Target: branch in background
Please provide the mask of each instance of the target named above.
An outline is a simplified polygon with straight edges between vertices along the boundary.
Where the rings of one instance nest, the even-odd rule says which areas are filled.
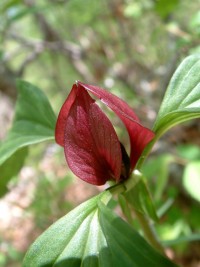
[[[40,28],[41,30],[42,35],[43,33],[44,40],[49,42],[60,41],[61,39],[57,31],[54,30],[47,21],[45,17],[41,14],[43,13],[36,12],[35,11],[33,15],[34,17],[36,22]],[[28,7],[30,8],[34,8],[35,6],[35,1],[33,0],[24,0],[24,4]]]
[[[1,62],[0,67],[0,91],[4,94],[8,96],[13,100],[16,100],[17,92],[16,87],[16,83],[17,73],[16,73],[9,68],[6,64],[2,64]]]
[[[56,48],[66,56],[68,60],[71,64],[75,71],[79,73],[80,77],[81,75],[84,80],[91,82],[94,82],[94,78],[87,66],[83,61],[83,54],[82,52],[77,54],[75,52],[78,51],[74,49],[75,46],[79,48],[79,52],[82,49],[77,45],[67,42],[63,42],[62,38],[59,36],[58,32],[53,29],[53,28],[42,14],[38,12],[37,12],[33,14],[35,18],[36,22],[40,28],[45,40],[49,45],[49,50],[50,49],[54,48],[55,49],[54,45],[56,45]],[[34,7],[35,5],[35,1],[33,0],[24,0],[24,4],[28,6],[29,7]],[[53,43],[53,48],[51,45],[50,47],[50,43]],[[59,44],[59,50],[58,48],[57,44],[58,46]]]
[[[31,50],[32,51],[24,62],[23,62],[18,74],[21,75],[23,74],[23,71],[27,65],[28,64],[35,60],[38,55],[47,50],[48,50],[62,54],[70,60],[71,61],[74,68],[85,80],[90,80],[88,81],[93,82],[94,80],[93,76],[92,76],[83,60],[82,60],[85,56],[83,49],[77,45],[71,42],[65,41],[56,41],[52,42],[42,41],[28,40],[25,38],[16,34],[17,33],[13,33],[8,36],[8,37],[14,40],[20,44],[20,46],[24,48],[25,47]]]

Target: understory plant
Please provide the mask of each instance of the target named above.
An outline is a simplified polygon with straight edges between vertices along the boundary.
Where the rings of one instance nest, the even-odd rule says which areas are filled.
[[[149,129],[142,125],[134,111],[121,99],[102,88],[77,81],[73,86],[59,113],[57,119],[48,100],[41,90],[25,81],[18,81],[18,99],[13,124],[7,138],[0,148],[0,169],[4,176],[1,185],[0,193],[3,194],[11,177],[20,170],[27,155],[27,147],[40,142],[51,140],[62,146],[68,166],[77,177],[94,186],[107,184],[104,191],[81,204],[57,221],[35,240],[26,254],[23,263],[23,267],[78,266],[123,267],[174,267],[178,265],[166,257],[164,245],[155,231],[154,226],[160,222],[151,196],[154,192],[150,191],[143,169],[145,162],[155,143],[169,130],[176,125],[200,117],[200,55],[193,55],[184,59],[172,77],[167,89],[156,119],[153,128]],[[125,125],[130,141],[130,153],[128,153],[125,145],[120,141],[111,121],[97,103],[96,99],[107,106]],[[140,227],[139,231],[133,226],[136,219]],[[121,207],[121,212],[115,213],[116,206]],[[8,167],[17,161],[14,168]]]

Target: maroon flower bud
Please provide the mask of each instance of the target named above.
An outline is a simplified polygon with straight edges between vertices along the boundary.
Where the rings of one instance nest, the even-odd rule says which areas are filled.
[[[70,93],[62,107],[59,114],[56,126],[55,137],[57,143],[64,147],[65,156],[70,169],[81,179],[89,183],[97,185],[103,185],[109,180],[115,180],[118,182],[122,180],[127,179],[134,168],[141,154],[145,147],[153,138],[154,134],[150,129],[143,127],[140,123],[138,118],[128,104],[116,96],[105,90],[96,86],[89,85],[79,82],[72,87]],[[129,157],[118,139],[117,135],[111,122],[105,114],[90,96],[88,91],[95,96],[116,113],[116,114],[122,121],[126,127],[130,138],[131,152]]]

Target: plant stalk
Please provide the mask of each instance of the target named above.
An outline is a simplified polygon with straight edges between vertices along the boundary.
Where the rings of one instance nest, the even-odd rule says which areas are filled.
[[[135,210],[134,211],[134,212],[139,222],[145,236],[147,240],[152,246],[153,247],[162,254],[165,255],[165,253],[164,249],[160,243],[154,230],[150,224],[148,220],[145,215]]]
[[[161,244],[158,238],[156,233],[153,228],[150,222],[146,216],[146,215],[138,211],[134,208],[134,212],[139,222],[145,236],[148,242],[157,250],[162,254],[165,255],[164,249]],[[131,190],[142,178],[142,174],[137,170],[136,169],[133,173],[133,177],[125,182],[125,187],[127,191]]]

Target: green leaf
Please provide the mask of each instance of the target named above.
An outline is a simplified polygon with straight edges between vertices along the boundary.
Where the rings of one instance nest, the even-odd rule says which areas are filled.
[[[0,166],[0,197],[1,197],[8,191],[7,184],[13,176],[17,175],[17,174],[23,165],[25,159],[28,153],[28,151],[27,147],[20,149],[15,153],[1,165]]]
[[[145,267],[143,266],[153,267],[157,266],[162,267],[174,267],[178,265],[176,265],[153,249],[132,227],[115,214],[101,202],[99,200],[99,208],[100,210],[99,215],[100,223],[113,259],[113,266],[118,267],[126,266],[127,267]]]
[[[126,223],[112,213],[110,209],[105,207],[102,201],[108,202],[110,198],[110,193],[107,190],[99,195],[83,203],[58,221],[45,231],[32,245],[25,256],[22,267],[66,267],[114,267],[112,266],[141,267],[146,266],[151,267],[155,266],[164,267],[175,267],[175,265],[157,252],[138,234]]]
[[[191,196],[198,201],[200,201],[200,161],[195,161],[188,164],[187,165],[184,170],[183,179],[183,183],[184,187]]]
[[[55,223],[40,236],[32,245],[26,255],[23,262],[23,267],[48,267],[52,266],[83,267],[113,267],[110,251],[98,220],[98,206],[97,204],[100,198],[105,198],[110,193],[107,191],[83,203]]]
[[[145,178],[142,173],[138,172],[140,171],[135,171],[132,177],[127,182],[125,186],[127,187],[127,192],[126,190],[123,194],[126,200],[131,204],[134,209],[138,211],[151,217],[152,220],[157,221],[158,221],[158,219],[149,191],[146,185]]]
[[[19,149],[26,146],[38,143],[43,141],[50,140],[54,139],[54,132],[56,117],[54,113],[48,100],[42,91],[36,87],[24,81],[18,81],[18,90],[19,92],[16,106],[15,115],[12,127],[9,133],[7,138],[4,142],[0,147],[0,165],[2,164],[10,157]]]
[[[168,130],[172,127],[183,122],[200,117],[200,55],[193,55],[186,58],[180,65],[174,74],[170,82],[166,92],[158,114],[153,130],[156,132],[157,138],[164,134]]]

